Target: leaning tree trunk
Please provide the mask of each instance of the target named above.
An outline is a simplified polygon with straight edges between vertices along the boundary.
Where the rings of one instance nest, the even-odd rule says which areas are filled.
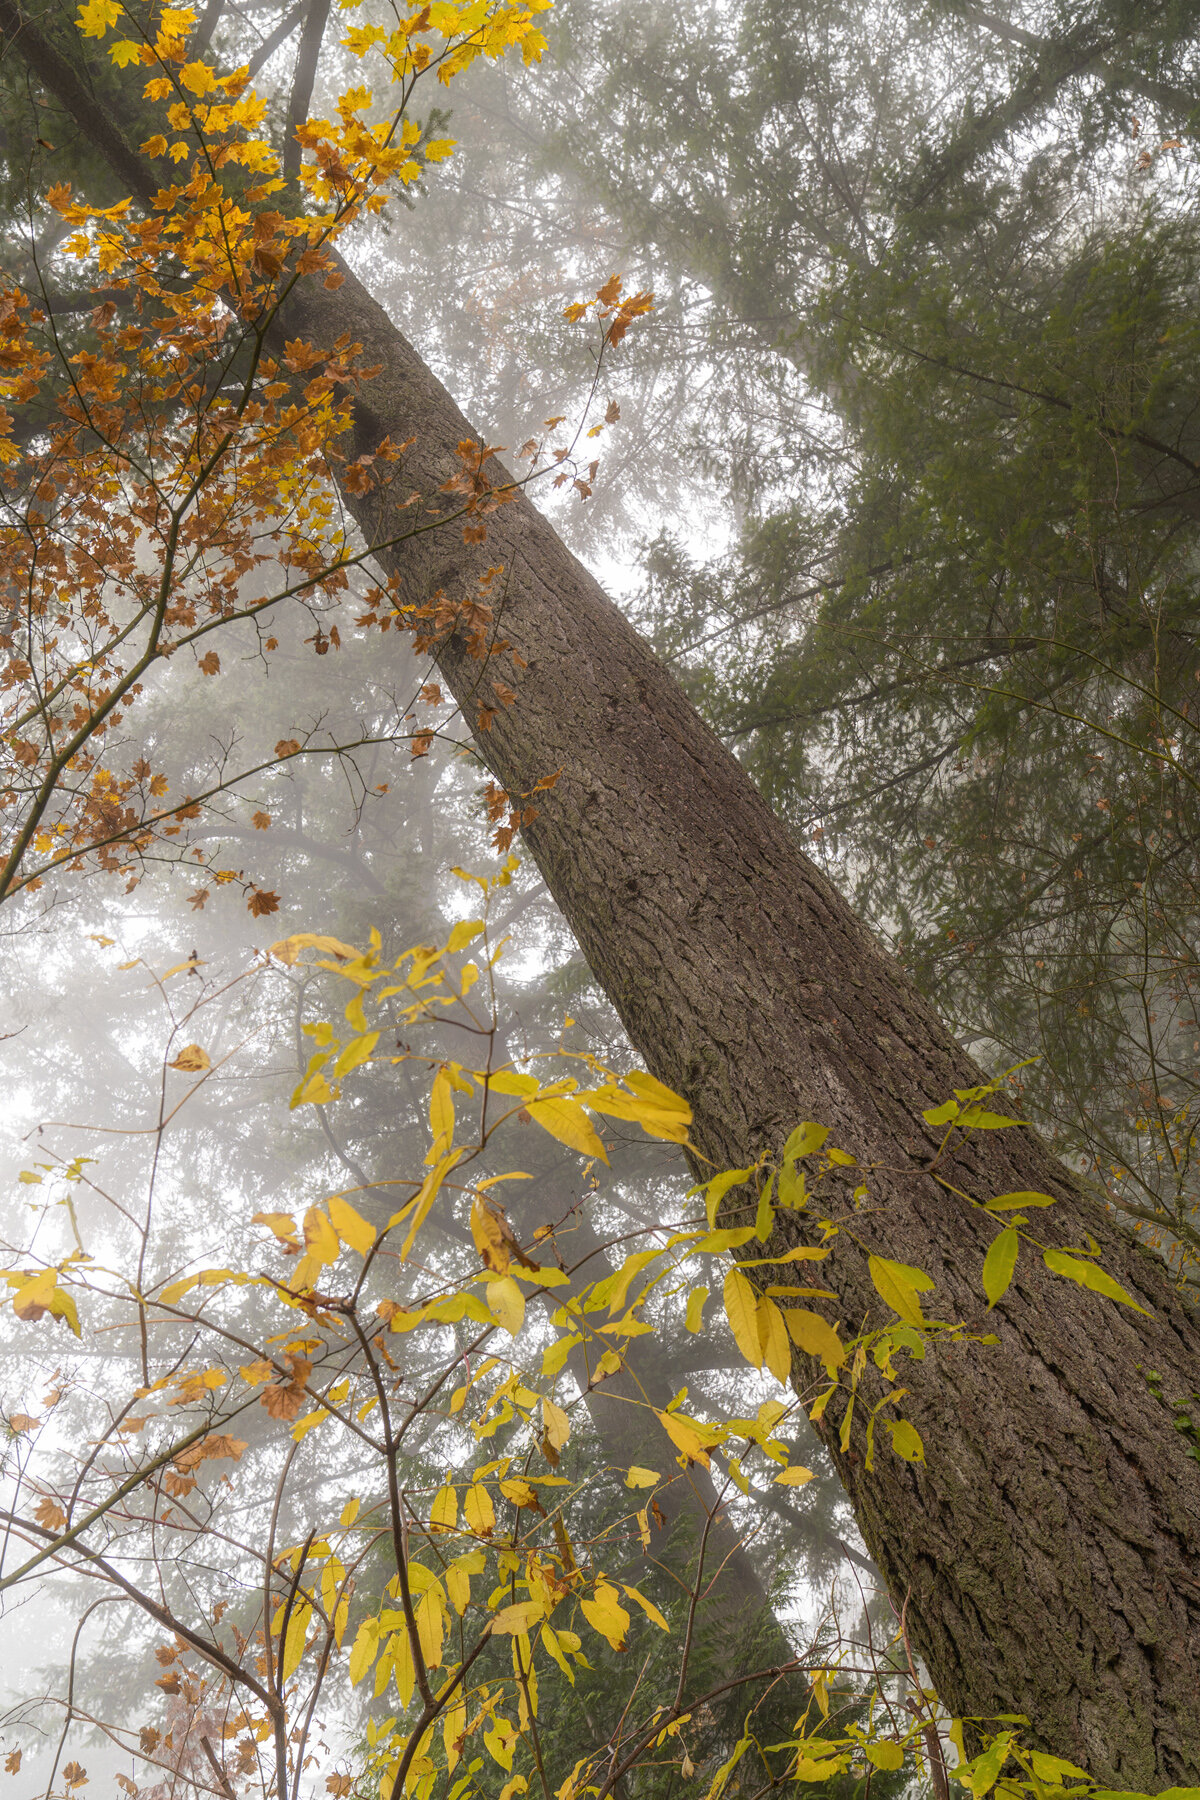
[[[876,1250],[935,1276],[937,1317],[980,1320],[980,1265],[992,1227],[928,1172],[939,1138],[920,1112],[980,1078],[977,1068],[796,843],[646,645],[532,506],[522,499],[496,513],[481,546],[450,526],[383,547],[414,515],[345,489],[345,502],[415,604],[441,590],[459,599],[496,563],[497,627],[514,651],[501,664],[517,700],[478,735],[482,756],[514,795],[559,771],[525,836],[548,885],[648,1067],[692,1102],[696,1148],[718,1166],[743,1165],[805,1117],[824,1121],[870,1172],[871,1204],[857,1233]],[[829,1421],[821,1426],[866,1538],[945,1704],[959,1714],[1028,1713],[1036,1739],[1122,1787],[1200,1780],[1200,1465],[1148,1392],[1141,1369],[1156,1369],[1168,1401],[1190,1395],[1200,1368],[1200,1326],[1172,1291],[1163,1268],[1081,1195],[1032,1131],[988,1132],[939,1168],[944,1178],[981,1197],[1031,1188],[1057,1195],[1046,1232],[1057,1246],[1100,1240],[1106,1265],[1152,1311],[1149,1317],[1064,1285],[1030,1257],[989,1321],[998,1345],[946,1344],[904,1370],[910,1408],[927,1444],[925,1467],[879,1453],[868,1471],[858,1429],[843,1454]],[[404,488],[431,496],[460,469],[455,447],[472,432],[454,402],[361,284],[350,274],[336,293],[309,282],[290,299],[283,325],[327,347],[346,332],[381,369],[355,421],[361,451],[411,438]],[[34,73],[82,122],[119,177],[147,196],[147,171],[71,69],[8,0],[0,0],[0,28]],[[888,1322],[859,1249],[843,1236],[835,1266],[845,1319]],[[439,648],[439,668],[470,720],[498,665],[473,661],[459,634]],[[774,1274],[801,1281],[793,1264]]]
[[[878,1253],[926,1269],[937,1281],[932,1316],[982,1324],[981,1262],[994,1227],[927,1172],[941,1136],[920,1114],[981,1077],[977,1068],[778,820],[648,647],[524,498],[492,515],[486,543],[468,546],[454,526],[379,552],[410,602],[467,595],[487,567],[504,565],[494,589],[498,632],[513,648],[500,667],[518,699],[477,736],[484,760],[514,796],[560,770],[524,836],[549,886],[648,1067],[691,1101],[696,1147],[717,1166],[743,1165],[807,1117],[824,1122],[870,1172],[871,1207],[858,1232]],[[1143,1382],[1142,1366],[1156,1368],[1171,1401],[1198,1385],[1200,1331],[1159,1265],[1088,1201],[1029,1129],[982,1133],[939,1172],[979,1198],[1030,1188],[1055,1194],[1045,1233],[1056,1247],[1100,1240],[1106,1267],[1152,1311],[1148,1318],[1058,1280],[1030,1254],[988,1324],[999,1344],[946,1343],[903,1370],[912,1415],[927,1445],[925,1467],[880,1452],[868,1472],[858,1429],[842,1454],[832,1420],[822,1426],[866,1539],[945,1704],[960,1715],[1028,1714],[1036,1740],[1124,1787],[1200,1779],[1200,1467]],[[403,488],[432,494],[459,469],[456,446],[472,433],[453,400],[351,274],[335,295],[310,284],[289,304],[287,327],[323,343],[346,331],[382,369],[356,410],[359,449],[412,437]],[[860,1250],[843,1236],[834,1262],[845,1320],[888,1321]],[[473,660],[457,635],[438,650],[439,669],[471,720],[498,666]],[[369,541],[383,545],[405,522],[377,498],[345,494]],[[801,1280],[794,1264],[771,1275]]]

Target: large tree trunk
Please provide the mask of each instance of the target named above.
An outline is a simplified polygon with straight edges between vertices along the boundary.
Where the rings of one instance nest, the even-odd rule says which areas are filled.
[[[806,1117],[824,1121],[872,1173],[859,1235],[881,1254],[925,1268],[937,1281],[931,1316],[983,1323],[980,1265],[994,1227],[926,1171],[941,1136],[920,1113],[981,1078],[975,1066],[795,842],[646,645],[532,506],[522,499],[493,516],[486,544],[469,547],[453,525],[380,552],[410,602],[466,594],[485,568],[502,562],[497,628],[523,660],[500,665],[519,698],[478,737],[484,759],[514,795],[560,770],[525,837],[547,882],[648,1067],[692,1102],[695,1145],[718,1166],[742,1165]],[[1058,1206],[1037,1216],[1054,1246],[1101,1242],[1106,1267],[1153,1312],[1149,1319],[1055,1279],[1029,1251],[989,1324],[999,1344],[948,1343],[903,1371],[912,1415],[927,1444],[924,1468],[880,1450],[868,1474],[857,1427],[843,1455],[831,1418],[822,1426],[866,1538],[946,1705],[959,1714],[1028,1713],[1036,1740],[1126,1788],[1200,1779],[1200,1467],[1142,1381],[1141,1365],[1157,1369],[1172,1401],[1196,1385],[1200,1331],[1157,1264],[1082,1195],[1030,1130],[981,1133],[940,1173],[979,1198],[1031,1188],[1056,1194]],[[415,436],[402,487],[432,493],[459,468],[455,446],[472,432],[447,393],[361,285],[350,275],[336,295],[310,285],[289,306],[287,326],[324,343],[346,330],[382,368],[358,411],[360,449]],[[848,1324],[887,1320],[860,1249],[844,1236],[832,1265]],[[497,667],[472,660],[457,637],[440,649],[439,667],[470,720]],[[370,541],[384,544],[405,522],[371,497],[345,496]]]

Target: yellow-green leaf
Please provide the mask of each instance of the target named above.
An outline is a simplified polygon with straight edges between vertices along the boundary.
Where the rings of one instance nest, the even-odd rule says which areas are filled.
[[[923,1443],[919,1433],[907,1418],[884,1420],[891,1433],[893,1449],[904,1461],[923,1463],[925,1459]]]
[[[306,1644],[308,1627],[312,1617],[312,1606],[302,1599],[297,1601],[289,1620],[282,1658],[282,1674],[285,1682],[294,1674],[302,1658]]]
[[[1086,1259],[1073,1256],[1063,1251],[1047,1250],[1044,1254],[1045,1264],[1052,1272],[1071,1280],[1103,1296],[1128,1306],[1150,1317],[1148,1309],[1138,1304],[1121,1285],[1099,1265]]]
[[[868,1759],[875,1767],[889,1771],[899,1770],[904,1764],[904,1750],[901,1744],[888,1740],[873,1741],[864,1739],[863,1748]]]
[[[917,1293],[934,1287],[933,1279],[923,1270],[873,1255],[869,1259],[869,1273],[878,1293],[888,1306],[909,1324],[919,1327],[925,1324]]]
[[[1019,1249],[1019,1236],[1016,1230],[1010,1227],[999,1233],[989,1246],[982,1269],[982,1283],[990,1310],[1006,1292],[1011,1282]]]

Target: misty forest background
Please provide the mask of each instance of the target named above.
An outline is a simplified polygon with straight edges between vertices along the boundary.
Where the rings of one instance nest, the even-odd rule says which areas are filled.
[[[578,415],[593,374],[586,347],[561,310],[617,269],[656,306],[604,381],[621,408],[590,497],[546,500],[559,531],[619,598],[771,801],[990,1072],[1021,1062],[1020,1103],[1065,1159],[1188,1278],[1200,1246],[1194,1128],[1200,1078],[1197,936],[1200,440],[1197,5],[1188,0],[883,5],[856,0],[558,0],[542,68],[480,65],[456,83],[445,128],[460,152],[349,244],[354,265],[493,444],[516,446],[551,415]],[[9,908],[3,928],[2,1185],[9,1237],[20,1239],[30,1195],[15,1179],[36,1158],[87,1154],[108,1191],[143,1189],[160,1109],[162,1018],[145,973],[197,953],[214,988],[288,931],[323,930],[355,943],[378,925],[389,948],[442,938],[465,904],[450,866],[486,867],[494,854],[466,726],[445,709],[442,738],[416,762],[395,720],[397,660],[348,628],[334,650],[295,623],[270,665],[226,639],[219,685],[172,671],[140,714],[154,764],[189,792],[214,768],[302,731],[314,746],[378,736],[354,755],[298,757],[225,800],[200,835],[215,867],[249,871],[281,906],[255,919],[238,886],[164,863],[132,889],[93,875]],[[301,1209],[349,1178],[365,1184],[415,1160],[417,1092],[366,1088],[332,1114],[285,1105],[304,1060],[305,981],[275,970],[221,1001],[220,1051],[240,1046],[168,1137],[154,1179],[181,1254],[210,1255],[253,1209]],[[747,1571],[785,1634],[872,1604],[873,1574],[829,1467],[756,1518]],[[503,996],[514,1045],[562,1029],[618,1063],[632,1053],[528,860],[503,909],[515,939]],[[11,1738],[37,1748],[57,1727],[29,1698],[57,1680],[70,1618],[47,1593],[0,1621]],[[654,1216],[689,1180],[680,1156],[631,1133],[591,1220],[600,1233]],[[746,1374],[719,1330],[674,1346],[662,1383],[727,1401]],[[242,0],[220,28],[249,55],[290,14],[271,0]],[[4,214],[20,223],[30,146],[0,138]],[[130,1683],[126,1643],[97,1625],[87,1679]],[[284,105],[291,47],[282,40],[260,79]],[[560,1210],[573,1198],[562,1163],[534,1145]],[[87,169],[87,144],[57,142],[64,165]],[[345,71],[332,55],[320,72],[335,93]]]

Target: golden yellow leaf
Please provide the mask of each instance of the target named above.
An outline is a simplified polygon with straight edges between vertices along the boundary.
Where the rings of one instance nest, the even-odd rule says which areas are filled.
[[[542,1399],[542,1414],[546,1438],[555,1451],[561,1451],[569,1439],[570,1433],[570,1421],[566,1412],[547,1398]]]
[[[436,1533],[453,1529],[457,1523],[458,1513],[458,1502],[455,1488],[451,1485],[445,1485],[438,1492],[433,1501],[430,1512],[430,1531]]]
[[[495,1513],[491,1493],[481,1483],[473,1483],[465,1492],[462,1509],[464,1521],[468,1529],[475,1535],[481,1537],[491,1537],[495,1528]]]
[[[306,1256],[323,1265],[335,1262],[340,1254],[338,1237],[327,1215],[320,1208],[307,1209],[304,1220],[304,1239]]]
[[[333,937],[321,934],[300,933],[270,945],[269,954],[276,957],[286,965],[293,965],[298,961],[300,949],[314,948],[345,960],[357,960],[363,953]]]
[[[206,1051],[199,1044],[190,1044],[181,1050],[179,1054],[168,1066],[182,1072],[202,1072],[211,1068],[211,1061]]]
[[[801,1350],[820,1359],[831,1377],[844,1362],[847,1353],[838,1336],[836,1327],[816,1312],[806,1309],[789,1307],[783,1312],[791,1338]]]
[[[727,1318],[736,1343],[745,1358],[756,1368],[762,1367],[763,1353],[758,1326],[757,1298],[749,1281],[740,1271],[733,1269],[727,1273],[724,1284],[724,1301]]]
[[[704,1440],[693,1425],[673,1413],[658,1412],[657,1416],[671,1440],[685,1457],[706,1467],[710,1466]]]
[[[374,1245],[376,1234],[375,1229],[340,1195],[333,1195],[328,1202],[329,1212],[332,1224],[339,1238],[357,1253],[365,1256]]]
[[[768,1369],[781,1384],[786,1385],[791,1374],[791,1351],[787,1330],[782,1313],[772,1300],[760,1296],[757,1308],[758,1335],[763,1359]]]
[[[617,1589],[606,1582],[598,1582],[592,1598],[583,1598],[580,1603],[585,1617],[593,1628],[608,1641],[614,1650],[620,1652],[625,1649],[631,1614],[621,1605]]]

